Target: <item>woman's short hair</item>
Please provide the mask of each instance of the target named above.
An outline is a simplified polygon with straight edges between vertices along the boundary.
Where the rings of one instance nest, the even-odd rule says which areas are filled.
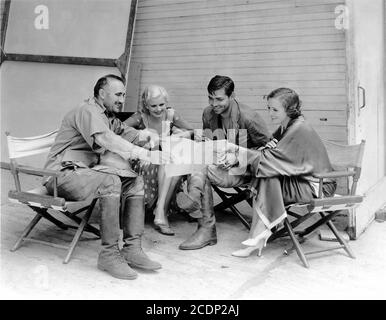
[[[146,113],[148,113],[148,103],[150,99],[162,97],[164,98],[166,103],[169,101],[169,96],[166,90],[166,89],[161,86],[157,85],[148,85],[144,90],[142,94],[142,102],[141,100],[142,107],[142,111]]]
[[[301,106],[302,104],[297,93],[293,90],[289,88],[279,88],[274,90],[267,95],[267,101],[272,98],[275,98],[279,100],[284,108],[289,118],[294,119],[300,116],[301,114]]]
[[[207,90],[209,94],[213,94],[214,92],[223,88],[227,96],[230,97],[231,95],[234,91],[235,85],[232,79],[226,76],[216,75],[210,81],[207,87]]]

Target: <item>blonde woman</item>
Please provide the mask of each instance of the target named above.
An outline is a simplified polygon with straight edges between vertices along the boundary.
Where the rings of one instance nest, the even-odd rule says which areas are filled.
[[[167,131],[163,134],[170,135],[177,135],[181,137],[190,138],[193,133],[193,127],[186,121],[172,108],[168,106],[169,97],[167,92],[163,87],[156,85],[150,85],[144,89],[142,96],[142,109],[134,114],[124,122],[128,125],[142,131],[150,131],[149,134],[157,134],[161,137],[163,128]],[[148,164],[139,161],[133,164],[134,170],[142,175],[144,180],[145,196],[145,204],[148,210],[153,208],[154,220],[154,226],[159,232],[165,235],[174,235],[174,231],[170,228],[167,216],[168,209],[175,189],[180,177],[166,178],[165,173],[164,166],[160,165]],[[155,149],[162,149],[159,145]]]

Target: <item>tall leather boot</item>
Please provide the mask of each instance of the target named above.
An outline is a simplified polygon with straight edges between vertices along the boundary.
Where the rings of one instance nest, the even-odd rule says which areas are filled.
[[[99,269],[107,272],[114,277],[121,279],[133,279],[137,278],[137,274],[127,263],[121,254],[118,245],[119,237],[120,233],[119,228],[119,196],[104,196],[99,198],[100,211],[101,215],[100,227],[102,244],[102,251],[99,253],[97,266]]]
[[[182,209],[189,213],[193,218],[202,218],[201,209],[202,198],[206,179],[206,169],[201,172],[197,172],[192,174],[188,179],[187,184],[187,192],[179,192],[176,197],[176,201],[178,206]]]
[[[122,213],[122,218],[123,238],[124,244],[121,253],[130,266],[147,270],[156,270],[162,268],[161,264],[150,259],[143,250],[141,246],[141,238],[144,231],[144,224],[145,214],[144,201],[143,197],[133,196],[125,199],[124,211]]]
[[[179,249],[184,250],[193,250],[202,248],[208,245],[215,245],[217,242],[216,228],[215,223],[216,221],[213,206],[213,195],[210,183],[208,179],[207,179],[204,186],[204,191],[202,205],[202,218],[198,218],[198,226],[197,230],[193,233],[191,237],[180,244]]]

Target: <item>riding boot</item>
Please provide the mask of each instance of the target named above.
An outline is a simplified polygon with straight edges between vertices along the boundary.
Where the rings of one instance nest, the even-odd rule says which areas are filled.
[[[200,212],[206,177],[206,170],[194,173],[188,178],[187,185],[187,192],[178,192],[176,199],[177,205],[182,209],[189,213],[193,218],[201,218],[202,216],[201,212]]]
[[[102,244],[102,249],[98,257],[98,261],[97,265],[99,269],[107,272],[114,277],[121,279],[133,279],[137,278],[137,274],[127,263],[121,254],[118,245],[119,237],[120,233],[119,228],[119,196],[104,196],[99,198],[100,211],[101,215],[100,227]]]
[[[125,202],[124,210],[122,213],[122,218],[123,238],[124,244],[121,253],[131,267],[141,268],[148,270],[156,270],[162,268],[161,264],[150,259],[143,250],[141,246],[141,238],[144,231],[144,223],[145,215],[144,200],[142,196],[135,196],[131,197],[126,197]]]
[[[217,242],[216,228],[215,223],[216,221],[213,206],[213,195],[210,183],[208,179],[207,179],[204,186],[204,191],[202,205],[202,218],[198,218],[198,226],[197,230],[193,233],[191,237],[180,244],[179,249],[184,250],[190,250],[199,249],[204,247],[208,245],[215,245]]]

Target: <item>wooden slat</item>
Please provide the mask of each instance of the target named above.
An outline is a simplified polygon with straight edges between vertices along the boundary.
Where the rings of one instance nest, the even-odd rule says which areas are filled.
[[[261,52],[258,54],[254,53],[244,54],[238,54],[238,58],[236,62],[234,56],[230,55],[204,55],[200,56],[194,55],[186,55],[173,57],[173,63],[169,63],[171,62],[169,57],[162,57],[154,55],[146,57],[142,56],[138,57],[144,64],[144,69],[150,63],[164,64],[172,66],[177,63],[219,63],[219,59],[221,56],[221,61],[225,64],[231,65],[243,61],[251,61],[252,64],[255,61],[260,61],[264,62],[281,60],[283,61],[287,61],[291,59],[301,59],[324,58],[345,58],[345,49],[337,49],[324,50],[306,51],[302,50],[289,52]]]
[[[279,19],[275,22],[269,22],[263,23],[260,21],[256,21],[255,17],[250,21],[244,21],[245,18],[240,17],[241,23],[240,21],[229,23],[220,27],[223,32],[223,36],[230,35],[237,33],[243,34],[254,29],[254,33],[258,33],[264,31],[271,32],[275,35],[275,31],[283,31],[295,30],[299,31],[307,29],[311,30],[324,29],[324,30],[334,28],[334,25],[331,18],[325,18],[296,21],[288,20],[285,18]],[[145,40],[145,38],[151,38],[155,36],[162,38],[168,37],[169,34],[174,36],[193,35],[191,36],[198,35],[200,31],[204,31],[203,35],[213,35],[219,32],[218,24],[212,22],[204,21],[195,27],[193,30],[188,23],[176,23],[172,25],[159,24],[158,28],[156,24],[140,26],[137,28],[137,32],[141,34]],[[339,33],[343,33],[341,30]]]
[[[346,59],[343,57],[336,57],[332,58],[314,58],[292,59],[270,60],[242,61],[232,62],[232,60],[228,60],[227,62],[221,61],[200,61],[185,63],[175,63],[171,65],[170,64],[148,63],[146,65],[145,71],[160,70],[158,71],[181,70],[208,70],[208,68],[215,68],[219,69],[224,67],[227,69],[253,68],[266,67],[264,68],[273,67],[289,67],[312,66],[345,66]]]
[[[159,50],[148,48],[143,48],[136,46],[133,47],[133,56],[137,61],[139,56],[144,57],[159,56],[174,57],[178,56],[215,55],[236,55],[250,53],[257,54],[271,52],[283,52],[304,51],[345,49],[345,43],[342,41],[333,41],[331,42],[327,42],[321,43],[319,42],[305,43],[301,46],[295,43],[271,44],[259,45],[258,43],[252,44],[253,43],[240,47],[234,47],[231,43],[227,46],[217,47],[214,43],[213,46],[206,49],[199,48],[192,46],[188,48],[176,49],[169,49]]]
[[[197,43],[211,41],[224,41],[256,39],[274,39],[286,37],[314,36],[317,35],[337,35],[336,31],[328,19],[328,25],[319,27],[314,24],[310,27],[306,28],[296,25],[296,28],[287,28],[283,25],[280,29],[275,25],[275,29],[262,28],[256,29],[256,25],[243,26],[242,30],[236,31],[234,26],[228,26],[223,28],[223,32],[226,32],[221,39],[218,39],[218,30],[215,28],[201,28],[185,30],[178,29],[170,31],[155,30],[151,32],[142,32],[139,28],[138,33],[141,37],[134,40],[134,45],[143,45],[166,44],[190,42]],[[154,34],[158,31],[156,39]]]
[[[187,5],[201,7],[215,7],[219,5],[239,5],[251,3],[256,3],[267,2],[267,0],[212,0],[208,1],[196,0],[141,0],[139,6],[139,7],[143,8],[148,7],[152,7],[157,10],[159,4],[163,4],[161,5],[168,10],[174,8],[175,10],[179,6],[183,7]],[[293,2],[294,6],[299,6],[303,4],[316,5],[336,3],[341,3],[343,0],[294,0]],[[281,0],[284,1],[289,1],[287,0]]]
[[[233,78],[234,81],[241,80],[247,82],[252,82],[251,85],[257,81],[275,81],[279,83],[286,81],[315,80],[345,80],[347,75],[343,72],[339,73],[335,72],[325,73],[293,73],[271,74],[261,74],[259,73],[255,74],[243,75],[239,73],[239,75],[234,72],[228,72],[227,75]],[[203,81],[208,82],[213,75],[218,74],[227,74],[224,69],[216,69],[214,70],[208,70],[204,73],[200,75],[192,75],[187,71],[184,76],[182,73],[174,75],[166,72],[158,72],[154,71],[154,73],[147,71],[142,71],[142,83],[150,81],[151,83],[160,82],[162,83],[167,82],[175,82],[180,83],[184,81],[189,77],[190,81],[199,83]],[[202,85],[206,86],[206,82]],[[189,87],[186,84],[185,87]]]
[[[275,9],[288,8],[293,7],[292,1],[270,1],[266,2],[247,4],[237,4],[233,6],[226,6],[219,4],[211,8],[200,8],[194,5],[190,6],[190,10],[183,9],[183,8],[175,10],[167,10],[167,9],[154,12],[148,11],[138,7],[138,14],[141,20],[145,20],[154,19],[178,17],[197,16],[209,16],[212,14],[225,14],[230,13],[234,14],[238,12],[242,12],[263,10],[268,9],[270,10]]]
[[[150,25],[147,20],[141,20],[142,16],[141,13],[138,17],[138,26],[142,28],[144,26],[149,25],[149,29],[155,26],[166,27],[173,29],[171,26],[177,24],[181,26],[187,26],[191,23],[197,23],[198,26],[211,20],[213,24],[219,24],[224,25],[224,20],[228,23],[241,25],[253,23],[251,24],[262,24],[279,23],[282,21],[309,21],[329,18],[333,20],[335,16],[334,10],[335,6],[329,5],[324,5],[298,8],[293,6],[292,7],[280,9],[254,10],[242,12],[234,13],[218,14],[212,13],[209,20],[206,15],[198,16],[170,17],[166,19],[156,18],[152,20]]]
[[[288,82],[280,80],[280,81],[265,80],[260,81],[257,79],[253,81],[243,81],[241,78],[237,83],[237,93],[241,89],[246,88],[253,91],[253,88],[276,88],[279,84],[282,86],[287,87],[291,86],[295,91],[301,91],[295,88],[300,88],[301,90],[305,90],[308,88],[344,88],[346,85],[346,81],[342,80],[328,80],[324,81],[320,80],[313,80],[313,81],[302,79],[295,81]],[[163,83],[166,87],[170,87],[175,88],[168,91],[176,93],[180,90],[198,90],[199,94],[206,95],[206,84],[200,83],[193,83],[187,87],[186,85],[172,81],[170,82],[163,81]],[[152,81],[148,83],[142,82],[143,85],[149,85]]]
[[[139,8],[143,8],[148,12],[172,11],[177,11],[197,9],[215,9],[222,6],[232,7],[241,7],[250,4],[257,4],[267,2],[266,0],[221,0],[199,1],[191,1],[193,0],[185,1],[170,1],[166,0],[150,1],[141,1]],[[162,3],[162,10],[160,10],[158,3]],[[281,2],[276,0],[276,2]],[[283,3],[286,1],[282,1]]]
[[[339,0],[295,0],[295,4],[297,7],[302,6],[310,6],[324,4],[338,4],[343,2]]]
[[[340,42],[344,38],[344,34],[320,35],[316,38],[315,35],[306,35],[286,37],[274,38],[269,37],[263,38],[255,38],[251,33],[248,39],[238,39],[236,36],[235,39],[220,39],[216,40],[216,37],[209,39],[202,38],[198,42],[192,41],[188,38],[184,37],[180,42],[174,43],[162,43],[164,44],[155,43],[144,45],[135,45],[137,51],[149,49],[148,48],[150,44],[152,50],[158,51],[167,50],[185,50],[199,46],[199,50],[209,50],[214,47],[218,48],[241,47],[248,47],[252,46],[255,47],[258,39],[259,46],[274,45],[280,45],[295,44],[301,48],[303,44],[333,42]]]
[[[255,67],[251,65],[248,67],[237,67],[237,63],[235,68],[233,65],[231,68],[225,67],[222,68],[222,73],[231,73],[235,75],[253,75],[257,73],[264,74],[292,74],[323,73],[346,73],[346,65],[323,65],[289,66],[282,66],[278,67],[270,66],[271,67],[259,66]],[[216,68],[213,67],[209,69],[197,68],[178,70],[173,70],[176,77],[182,76],[186,76],[186,70],[188,70],[189,76],[199,76],[205,73],[212,72],[216,72]],[[143,72],[145,76],[147,72],[151,72],[156,77],[166,72],[162,70],[158,71],[151,71],[144,69]]]
[[[310,100],[314,97],[318,97],[322,95],[327,96],[345,96],[345,88],[334,87],[320,88],[322,87],[310,88],[305,88],[292,85],[291,84],[291,88],[295,90],[299,94],[303,97],[302,100],[306,99],[306,102]],[[237,89],[236,94],[244,99],[251,97],[256,97],[260,103],[266,103],[263,99],[264,96],[277,87],[279,84],[278,82],[277,84],[270,86],[265,85],[252,87],[248,87],[238,86]],[[194,99],[198,97],[202,99],[207,99],[207,94],[204,88],[196,89],[198,88],[185,88],[187,89],[173,90],[169,90],[169,94],[172,96],[171,99],[175,96],[187,97],[187,100]]]

